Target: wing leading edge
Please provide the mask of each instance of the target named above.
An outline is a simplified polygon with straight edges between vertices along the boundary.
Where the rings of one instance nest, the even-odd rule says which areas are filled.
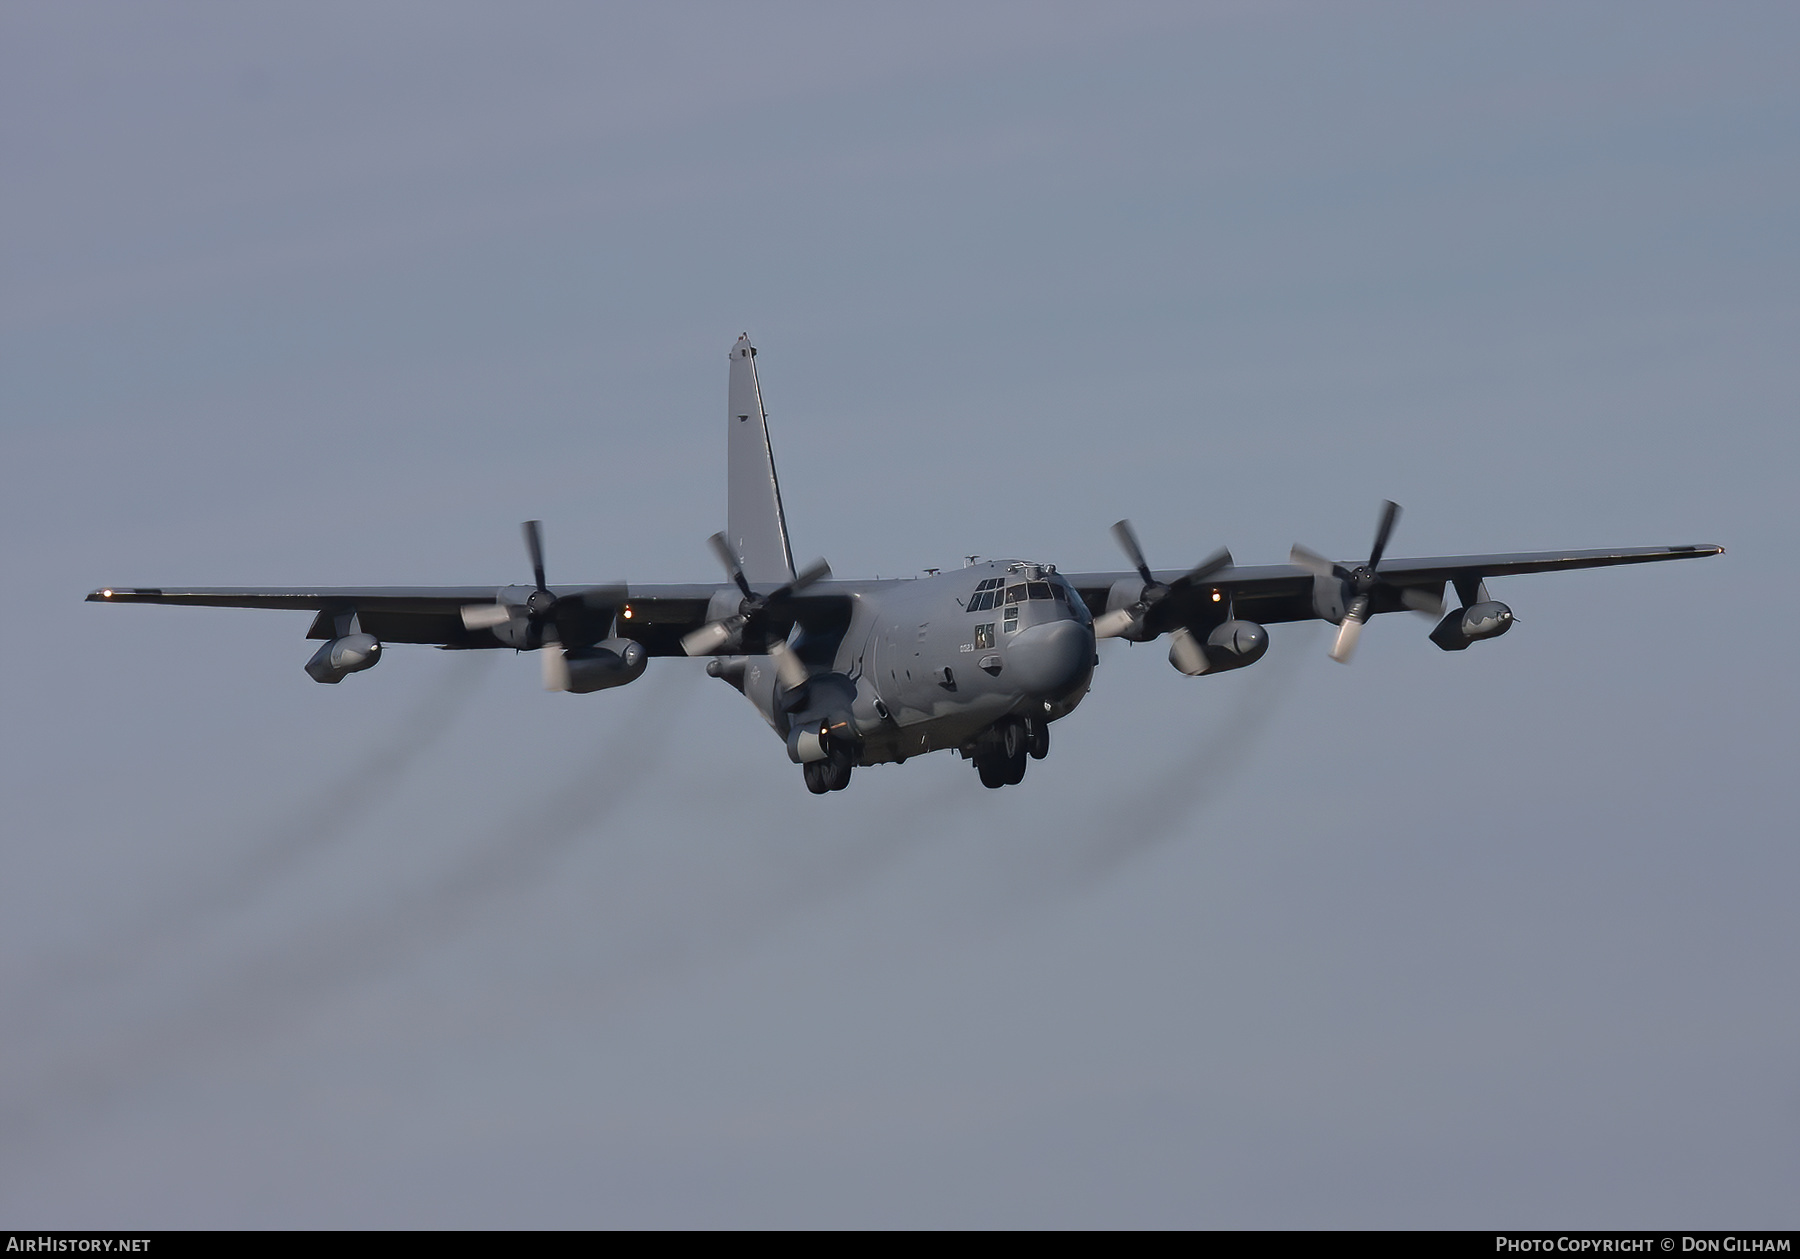
[[[491,629],[465,627],[462,608],[495,603],[498,588],[494,586],[390,587],[179,588],[105,587],[89,593],[88,602],[314,611],[316,615],[306,637],[321,640],[333,638],[335,618],[355,612],[362,630],[387,643],[429,644],[452,649],[490,649],[508,647]],[[706,623],[709,604],[717,593],[734,589],[720,584],[617,586],[620,596],[612,606],[586,606],[578,614],[583,620],[581,637],[591,642],[607,636],[611,629],[640,643],[651,656],[684,656],[680,638]],[[796,620],[807,621],[813,612],[837,608],[845,597],[822,582],[816,592],[795,598]],[[557,597],[578,594],[593,587],[549,587]],[[513,588],[523,595],[529,588]]]
[[[1446,581],[1471,587],[1488,577],[1700,558],[1724,553],[1722,545],[1705,545],[1526,552],[1384,560],[1375,567],[1384,584],[1395,591],[1414,590],[1441,591]],[[1182,594],[1186,605],[1171,609],[1178,615],[1199,612],[1215,591],[1232,602],[1236,615],[1265,624],[1315,619],[1314,578],[1310,571],[1291,564],[1225,568]],[[1115,584],[1138,581],[1135,572],[1064,573],[1096,616],[1105,612]],[[1378,600],[1371,613],[1407,610],[1396,598]],[[1177,570],[1153,573],[1158,582],[1171,583],[1182,575]]]
[[[335,618],[354,611],[364,630],[385,642],[425,644],[457,649],[489,649],[507,646],[489,630],[464,627],[462,608],[494,602],[496,586],[380,587],[151,588],[118,586],[98,589],[86,596],[89,602],[313,611],[317,613],[307,638],[330,639]],[[1487,577],[1708,557],[1724,552],[1717,544],[1661,547],[1547,551],[1384,560],[1376,570],[1389,588],[1440,591],[1447,581],[1472,586]],[[682,656],[681,637],[705,625],[714,596],[734,588],[720,584],[616,586],[622,594],[615,605],[586,609],[591,637],[604,637],[610,628],[641,643],[652,656]],[[1268,624],[1315,619],[1312,573],[1293,565],[1226,567],[1178,596],[1185,605],[1170,608],[1179,619],[1198,619],[1215,592],[1231,602],[1236,616]],[[1096,616],[1105,612],[1115,585],[1137,581],[1135,572],[1064,573]],[[854,583],[825,582],[795,600],[799,621],[810,620],[809,611],[838,610]],[[1403,610],[1403,605],[1391,598],[1377,602],[1371,613]],[[1173,583],[1182,573],[1172,570],[1154,573],[1158,581]],[[590,588],[551,587],[558,596]]]

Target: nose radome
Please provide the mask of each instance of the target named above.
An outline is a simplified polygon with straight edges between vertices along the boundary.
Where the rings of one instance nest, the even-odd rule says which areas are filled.
[[[1091,670],[1094,652],[1094,637],[1089,627],[1073,620],[1061,620],[1026,628],[1018,632],[1006,649],[1006,669],[1011,681],[1030,694],[1052,700],[1061,698],[1082,684]]]

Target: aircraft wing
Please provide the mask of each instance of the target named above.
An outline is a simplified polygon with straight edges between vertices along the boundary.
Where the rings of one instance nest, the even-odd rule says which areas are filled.
[[[86,601],[315,611],[308,639],[332,639],[335,617],[355,611],[362,629],[385,642],[433,644],[457,650],[505,647],[490,629],[466,629],[461,615],[464,606],[496,602],[496,586],[450,587],[135,588],[109,587],[90,592]],[[621,584],[608,587],[550,587],[558,597],[601,589],[617,593],[610,606],[588,596],[579,612],[582,640],[597,641],[612,631],[640,642],[652,656],[682,655],[680,637],[705,623],[708,604],[715,593],[728,587],[712,584],[631,587]],[[810,596],[799,596],[795,604],[805,604]]]
[[[1371,614],[1405,610],[1398,593],[1410,589],[1439,594],[1447,581],[1472,587],[1486,577],[1696,558],[1723,553],[1723,546],[1709,545],[1550,551],[1383,560],[1375,569],[1384,584],[1371,606]],[[1170,611],[1178,621],[1196,619],[1215,591],[1232,602],[1236,616],[1265,624],[1315,619],[1313,573],[1293,565],[1226,567],[1201,583],[1175,595]],[[1133,571],[1063,574],[1097,616],[1107,610],[1108,597],[1115,583],[1141,581]],[[1153,572],[1158,582],[1171,583],[1184,574],[1178,570]],[[1352,568],[1364,561],[1350,560],[1343,567]]]

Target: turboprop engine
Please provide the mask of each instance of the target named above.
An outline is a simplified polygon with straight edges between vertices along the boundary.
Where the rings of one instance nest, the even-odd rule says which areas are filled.
[[[324,684],[336,684],[349,674],[369,668],[379,662],[382,645],[375,636],[365,633],[355,633],[326,641],[305,665],[305,672],[317,682]]]
[[[1171,632],[1170,663],[1182,673],[1194,676],[1240,668],[1256,662],[1265,654],[1268,646],[1268,636],[1264,626],[1254,622],[1234,619],[1226,621],[1214,628],[1203,641],[1185,626]]]
[[[613,638],[588,647],[559,650],[552,645],[543,650],[544,689],[577,693],[590,693],[627,684],[642,676],[648,664],[648,653],[642,645],[634,640]]]
[[[774,683],[777,689],[768,694],[771,705],[786,712],[788,752],[791,760],[803,764],[836,756],[854,761],[860,749],[861,737],[852,711],[858,697],[856,685],[841,673],[826,672],[810,675],[801,688],[782,694],[778,678]]]
[[[801,764],[822,760],[837,755],[854,758],[859,742],[855,728],[847,713],[835,713],[798,722],[791,726],[787,737],[788,753],[793,762]]]
[[[1498,601],[1487,600],[1464,607],[1452,609],[1433,630],[1429,638],[1444,651],[1464,650],[1473,642],[1502,635],[1512,627],[1515,619],[1509,607]]]

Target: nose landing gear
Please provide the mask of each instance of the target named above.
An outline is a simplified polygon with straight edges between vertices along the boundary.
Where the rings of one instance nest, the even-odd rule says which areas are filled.
[[[815,795],[844,789],[849,783],[853,766],[850,752],[841,746],[835,746],[824,759],[803,763],[804,779],[808,790]]]
[[[1049,744],[1048,723],[1039,718],[1010,716],[1002,719],[977,742],[972,757],[983,785],[991,789],[1022,783],[1028,758],[1042,759],[1047,755]]]

